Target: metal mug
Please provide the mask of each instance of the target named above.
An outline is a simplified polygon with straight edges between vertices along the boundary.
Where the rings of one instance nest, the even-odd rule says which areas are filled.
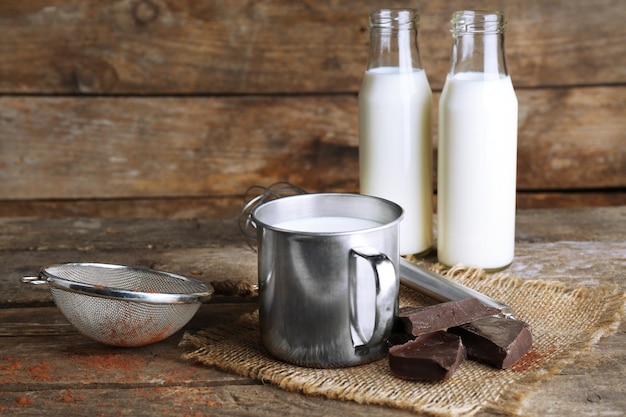
[[[398,306],[399,276],[399,224],[403,216],[402,207],[390,201],[366,195],[342,193],[318,193],[284,197],[260,204],[251,213],[252,221],[257,230],[260,328],[262,341],[269,353],[281,360],[300,366],[324,368],[344,367],[367,363],[380,358],[386,354],[386,340],[391,330]]]

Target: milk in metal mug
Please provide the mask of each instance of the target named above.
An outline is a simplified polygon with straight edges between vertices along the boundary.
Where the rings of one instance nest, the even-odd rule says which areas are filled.
[[[260,325],[262,341],[268,352],[280,360],[301,366],[327,368],[352,366],[367,363],[380,358],[386,354],[386,340],[391,330],[398,306],[399,276],[399,224],[403,217],[403,209],[393,202],[372,196],[344,193],[320,193],[287,196],[258,204],[249,215],[257,233]]]

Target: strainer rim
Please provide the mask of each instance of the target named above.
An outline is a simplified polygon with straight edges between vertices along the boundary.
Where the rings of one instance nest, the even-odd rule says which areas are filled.
[[[193,278],[160,270],[138,267],[105,263],[83,262],[70,262],[49,265],[40,269],[39,276],[46,281],[49,286],[61,290],[78,294],[121,301],[138,302],[154,304],[191,304],[200,303],[209,298],[214,292],[213,287]],[[59,267],[91,267],[111,269],[125,269],[159,275],[163,275],[173,278],[193,283],[207,289],[189,293],[165,293],[138,291],[85,283],[61,277],[48,270]]]

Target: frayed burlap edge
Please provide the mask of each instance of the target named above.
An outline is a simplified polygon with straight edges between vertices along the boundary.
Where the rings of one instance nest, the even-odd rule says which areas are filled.
[[[502,415],[518,415],[525,399],[539,388],[537,382],[546,380],[557,374],[566,366],[588,351],[602,339],[616,333],[626,310],[626,293],[620,290],[617,285],[601,285],[592,287],[582,286],[572,286],[559,281],[527,280],[509,275],[504,272],[489,275],[483,270],[461,266],[449,268],[439,264],[429,266],[432,271],[443,274],[498,299],[503,300],[509,305],[515,306],[516,316],[521,319],[532,322],[530,317],[526,318],[527,312],[519,306],[526,304],[523,299],[512,300],[512,296],[504,294],[499,298],[490,291],[489,287],[494,285],[508,291],[513,291],[523,285],[537,293],[549,293],[581,301],[592,297],[599,301],[599,308],[595,312],[595,317],[584,331],[585,336],[568,347],[557,352],[539,368],[528,372],[516,382],[515,389],[503,390],[499,402],[484,405],[483,410]],[[586,312],[590,313],[595,308],[590,305]],[[535,344],[538,342],[535,334]]]
[[[195,349],[182,356],[188,360],[195,360],[203,364],[276,385],[285,390],[366,404],[382,405],[440,416],[474,415],[481,410],[503,415],[519,415],[524,399],[537,389],[537,382],[548,379],[589,349],[602,338],[617,331],[626,303],[626,295],[615,285],[587,287],[572,287],[557,281],[525,280],[502,273],[488,274],[474,268],[457,267],[448,269],[440,265],[434,265],[429,268],[506,303],[514,309],[518,318],[527,322],[533,327],[535,342],[530,352],[509,370],[496,370],[471,361],[465,361],[451,380],[438,383],[410,382],[399,380],[390,376],[386,359],[362,366],[335,370],[302,368],[286,364],[270,357],[260,345],[257,312],[241,316],[237,322],[204,330],[193,335],[186,333],[181,344],[189,349]],[[425,305],[434,303],[429,298],[403,287],[400,296],[400,305]]]

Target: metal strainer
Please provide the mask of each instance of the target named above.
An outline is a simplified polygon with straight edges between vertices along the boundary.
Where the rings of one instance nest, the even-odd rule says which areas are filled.
[[[186,324],[194,315],[203,301],[211,297],[214,291],[212,286],[208,286],[197,280],[166,272],[127,266],[95,263],[67,263],[52,265],[41,269],[37,277],[23,277],[21,282],[39,285],[48,284],[55,303],[69,321],[80,333],[104,344],[116,346],[131,347],[142,346],[162,340],[172,335]]]

